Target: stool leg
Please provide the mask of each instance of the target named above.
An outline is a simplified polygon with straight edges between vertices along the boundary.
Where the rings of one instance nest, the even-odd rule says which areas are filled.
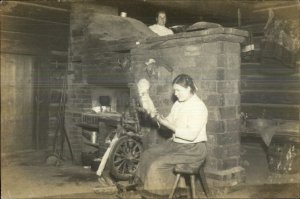
[[[192,195],[192,199],[195,199],[196,198],[195,187],[195,175],[191,175],[190,177],[191,189]]]
[[[176,177],[175,183],[174,183],[170,196],[169,194],[169,199],[172,199],[174,195],[176,189],[181,175],[179,174],[177,174]]]
[[[210,196],[210,190],[209,190],[205,175],[203,167],[201,167],[199,171],[200,175],[200,180],[206,196]]]

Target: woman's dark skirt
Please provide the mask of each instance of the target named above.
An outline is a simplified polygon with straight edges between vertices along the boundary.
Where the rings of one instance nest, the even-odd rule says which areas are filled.
[[[206,146],[205,142],[186,144],[180,143],[176,143],[170,140],[166,141],[168,142],[156,146],[145,151],[142,155],[136,174],[136,179],[142,183],[143,183],[143,190],[156,194],[163,195],[168,195],[171,191],[176,176],[173,172],[173,169],[176,164],[189,164],[193,166],[200,166],[206,158],[207,153]]]

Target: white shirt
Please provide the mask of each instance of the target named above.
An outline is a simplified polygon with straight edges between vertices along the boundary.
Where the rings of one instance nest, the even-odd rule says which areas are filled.
[[[195,143],[205,141],[207,141],[206,129],[206,125],[208,116],[208,111],[205,105],[201,99],[195,94],[186,101],[182,102],[176,101],[173,106],[170,113],[166,119],[170,122],[175,126],[175,132],[173,136],[173,141],[180,143]]]
[[[156,24],[149,26],[149,28],[154,32],[160,36],[162,36],[174,34],[172,30],[164,26]]]

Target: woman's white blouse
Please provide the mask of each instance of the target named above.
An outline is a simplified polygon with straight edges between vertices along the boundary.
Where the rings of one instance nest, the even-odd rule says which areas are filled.
[[[173,136],[173,141],[180,143],[195,143],[205,141],[207,141],[206,128],[207,120],[208,116],[208,112],[206,107],[202,100],[195,94],[186,101],[182,102],[176,101],[173,106],[170,113],[166,119],[175,126],[175,132]]]

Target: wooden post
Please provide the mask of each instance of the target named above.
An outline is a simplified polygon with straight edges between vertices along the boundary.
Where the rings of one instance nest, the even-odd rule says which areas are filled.
[[[241,27],[241,12],[239,7],[238,10],[238,27]]]

